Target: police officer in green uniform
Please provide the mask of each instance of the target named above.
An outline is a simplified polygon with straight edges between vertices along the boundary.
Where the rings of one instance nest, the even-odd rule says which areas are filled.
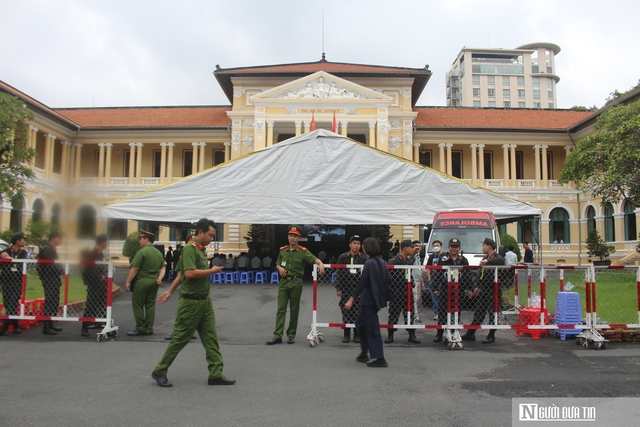
[[[155,239],[155,234],[145,231],[140,231],[139,240],[141,248],[136,254],[131,264],[131,268],[125,284],[127,292],[132,292],[132,305],[136,327],[133,332],[128,332],[127,335],[132,336],[152,335],[155,316],[155,299],[165,271],[165,266],[163,254],[152,245]],[[131,281],[136,278],[135,284],[131,290]]]
[[[218,344],[214,312],[209,294],[210,284],[209,275],[222,271],[225,267],[215,267],[209,268],[205,253],[206,247],[215,237],[216,226],[214,221],[204,218],[196,223],[196,236],[194,240],[184,246],[179,263],[179,272],[182,278],[181,293],[176,320],[174,327],[174,335],[161,360],[152,372],[152,376],[160,387],[172,387],[166,376],[168,369],[178,354],[190,340],[193,333],[197,330],[201,338],[202,345],[205,349],[209,372],[208,385],[231,385],[236,382],[223,376],[223,360]],[[167,301],[178,286],[178,282],[174,281],[170,289],[158,298],[160,303]]]
[[[287,302],[290,307],[290,322],[287,330],[288,344],[294,344],[297,327],[300,301],[302,290],[302,282],[304,271],[304,264],[317,264],[319,273],[324,275],[324,266],[322,262],[305,248],[298,244],[301,236],[301,229],[296,225],[290,225],[288,229],[288,245],[281,247],[276,263],[276,267],[281,278],[278,290],[278,308],[276,318],[276,326],[272,340],[267,341],[267,345],[281,344],[286,316]]]

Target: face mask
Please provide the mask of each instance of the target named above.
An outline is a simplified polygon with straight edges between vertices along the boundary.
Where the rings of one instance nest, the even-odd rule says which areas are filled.
[[[436,246],[434,246],[433,249],[434,252],[440,252],[441,248],[442,247]]]

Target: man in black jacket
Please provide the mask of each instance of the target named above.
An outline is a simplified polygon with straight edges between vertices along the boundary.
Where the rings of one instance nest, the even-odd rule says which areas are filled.
[[[392,279],[389,288],[391,299],[389,305],[389,313],[388,324],[396,324],[402,312],[407,326],[412,323],[407,315],[408,291],[407,283],[410,279],[409,269],[394,269],[390,271]],[[414,246],[411,240],[403,240],[400,244],[400,252],[387,262],[388,265],[411,265],[410,257],[414,256]],[[408,341],[419,345],[420,341],[416,338],[415,329],[407,329],[409,336]],[[384,343],[394,343],[394,329],[388,329],[388,337]]]
[[[62,236],[60,232],[54,231],[49,235],[49,244],[45,245],[40,251],[38,259],[46,262],[38,264],[37,270],[43,285],[45,298],[44,309],[44,316],[55,317],[58,311],[60,299],[60,287],[62,286],[61,275],[65,274],[65,269],[63,265],[54,263],[58,258],[57,248],[62,242]],[[57,335],[62,329],[54,326],[52,321],[44,321],[43,333],[47,335]]]
[[[433,270],[431,273],[434,296],[438,299],[438,325],[444,325],[447,323],[448,297],[448,283],[446,271],[442,270]],[[431,265],[450,266],[468,266],[469,262],[464,256],[460,255],[460,241],[456,238],[451,238],[448,243],[448,252],[442,254],[438,257],[430,258]],[[454,283],[457,277],[459,286],[464,286],[468,281],[470,276],[466,270],[458,269],[451,269],[451,281]],[[436,342],[441,342],[443,338],[444,329],[438,329],[437,334],[433,341]],[[452,307],[454,297],[452,294]]]
[[[494,269],[486,269],[482,268],[480,276],[477,286],[472,290],[468,290],[468,296],[476,299],[476,305],[472,325],[480,325],[487,314],[490,320],[494,310],[494,286],[495,278]],[[482,250],[485,256],[480,263],[481,266],[489,266],[506,265],[503,257],[496,252],[496,242],[490,238],[486,238],[482,243]],[[466,341],[475,341],[475,329],[469,329],[461,338]],[[495,342],[495,333],[496,329],[490,329],[488,336],[481,342],[486,344]],[[501,299],[501,291],[498,285],[498,303]]]
[[[0,279],[2,286],[2,292],[6,315],[18,315],[18,308],[22,290],[22,283],[23,263],[16,263],[9,261],[12,259],[28,259],[28,254],[24,248],[26,245],[25,236],[21,231],[10,236],[12,245],[1,252],[0,257],[4,261],[0,263]],[[0,335],[3,335],[8,329],[11,324],[13,324],[13,334],[21,334],[21,329],[17,319],[6,319],[0,329]]]
[[[106,318],[107,289],[108,277],[108,265],[104,264],[95,264],[96,261],[105,261],[104,252],[108,245],[107,234],[99,234],[95,240],[95,247],[83,254],[83,268],[82,275],[83,281],[87,289],[87,295],[84,314],[84,318]],[[81,330],[81,335],[87,337],[89,336],[88,328],[93,322],[83,322]]]
[[[354,323],[358,315],[359,307],[359,299],[354,300],[351,310],[346,310],[344,307],[349,298],[358,285],[358,281],[361,274],[361,269],[357,268],[350,268],[349,265],[363,265],[368,257],[360,251],[361,247],[361,239],[359,235],[355,235],[350,238],[349,243],[350,250],[342,254],[338,257],[337,264],[347,264],[346,270],[341,268],[336,270],[336,280],[335,284],[337,296],[340,297],[339,305],[342,312],[342,319],[344,324]],[[350,328],[344,327],[344,334],[343,343],[348,343],[350,340]],[[357,329],[354,329],[353,340],[356,344],[360,342],[358,335]]]

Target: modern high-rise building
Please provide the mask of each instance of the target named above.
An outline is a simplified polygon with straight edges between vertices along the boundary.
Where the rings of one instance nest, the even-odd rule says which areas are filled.
[[[446,75],[447,106],[515,108],[531,108],[552,109],[557,107],[556,86],[560,79],[556,73],[555,57],[561,50],[558,45],[551,43],[532,43],[513,49],[502,49],[462,48]]]

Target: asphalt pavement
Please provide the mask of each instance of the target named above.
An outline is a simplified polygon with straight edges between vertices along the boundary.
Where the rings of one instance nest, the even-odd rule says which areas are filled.
[[[268,284],[211,285],[219,341],[225,362],[224,375],[237,380],[236,386],[207,386],[207,364],[199,339],[191,342],[180,354],[167,374],[174,387],[160,389],[149,375],[167,347],[164,337],[171,333],[178,300],[177,295],[156,310],[155,335],[144,337],[126,337],[126,332],[134,329],[129,293],[114,299],[114,320],[120,328],[119,337],[98,343],[93,329],[90,338],[80,337],[80,323],[58,323],[64,330],[56,336],[44,336],[39,325],[20,334],[0,336],[0,426],[241,426],[511,426],[511,397],[640,397],[640,343],[615,343],[600,352],[554,338],[515,337],[514,331],[498,331],[496,344],[468,343],[463,351],[449,351],[443,344],[432,343],[433,331],[417,331],[422,344],[409,344],[403,331],[397,332],[398,342],[383,347],[390,367],[376,370],[354,360],[360,349],[356,343],[343,344],[341,329],[324,329],[326,341],[311,349],[305,339],[311,322],[311,284],[305,284],[296,344],[264,345],[272,335],[275,321],[277,286]],[[126,269],[117,269],[115,283],[123,285]]]

